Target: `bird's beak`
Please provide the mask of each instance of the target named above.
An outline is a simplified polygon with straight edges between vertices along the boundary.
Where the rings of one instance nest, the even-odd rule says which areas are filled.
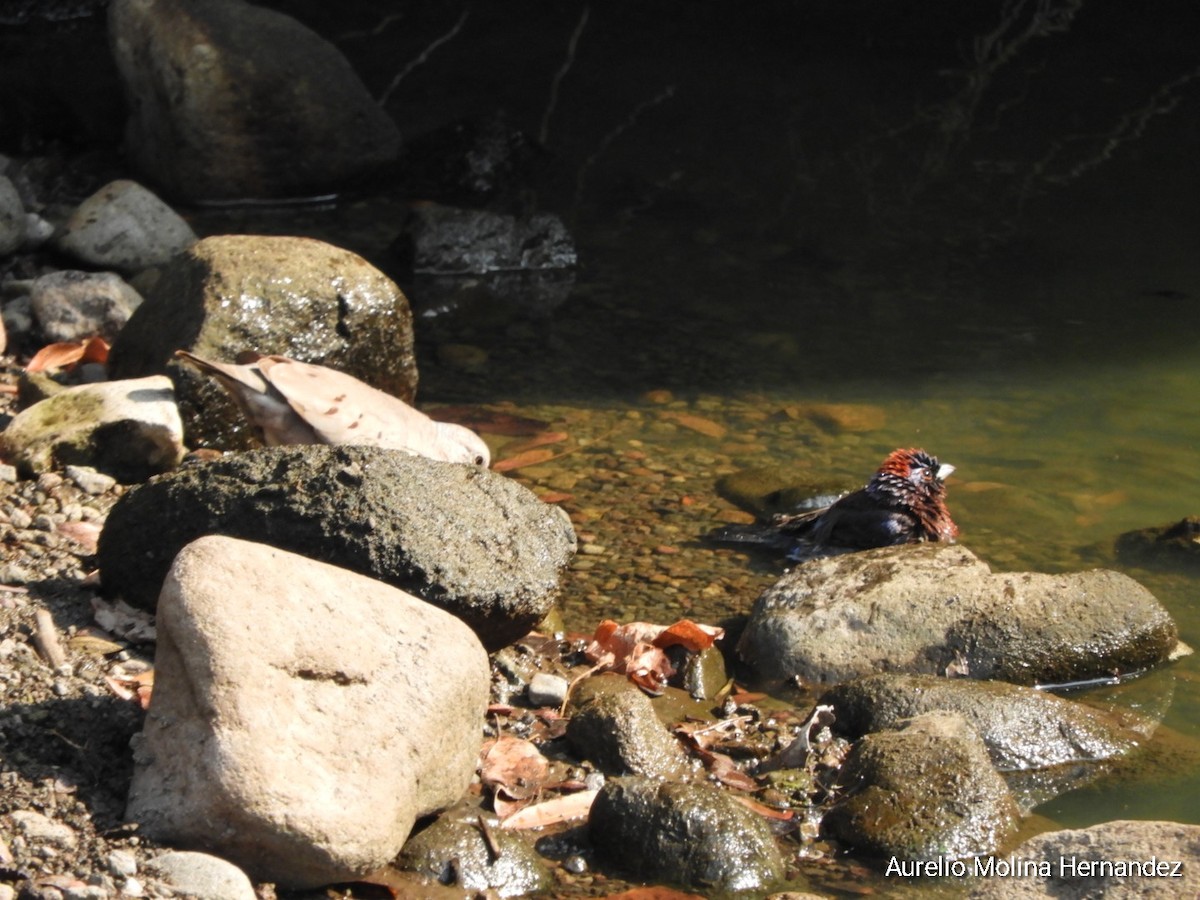
[[[950,464],[940,464],[935,477],[940,481],[944,481],[954,472],[956,467]]]

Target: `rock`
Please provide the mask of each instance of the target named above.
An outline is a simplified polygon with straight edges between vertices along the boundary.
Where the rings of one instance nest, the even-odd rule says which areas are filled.
[[[191,543],[175,559],[158,604],[154,697],[135,751],[135,767],[126,814],[150,838],[183,847],[202,847],[239,865],[254,879],[299,889],[355,879],[385,864],[399,851],[417,818],[457,800],[474,772],[488,692],[488,667],[484,650],[466,627],[438,609],[374,580],[262,545],[213,535]]]
[[[78,844],[78,836],[74,830],[67,825],[52,819],[39,812],[31,810],[15,810],[9,814],[9,818],[16,831],[31,843],[46,845],[61,850],[70,850]]]
[[[83,491],[88,494],[96,496],[106,493],[115,485],[116,481],[112,477],[98,472],[94,469],[87,467],[67,465],[64,469],[64,474]]]
[[[303,361],[331,366],[411,404],[417,383],[411,314],[406,297],[390,279],[353,253],[307,238],[229,235],[203,239],[168,265],[114,344],[109,358],[110,372],[118,378],[167,373],[173,378],[191,446],[251,447],[252,435],[241,413],[218,384],[174,359],[176,349],[185,349],[214,360],[232,361],[243,351],[285,355]]]
[[[220,858],[204,853],[185,851],[174,851],[161,854],[147,863],[146,871],[181,893],[198,900],[255,900],[256,894],[248,877],[240,868]]]
[[[583,681],[572,693],[566,736],[576,753],[592,762],[606,774],[630,774],[664,778],[679,778],[687,766],[687,758],[679,743],[659,719],[649,698],[623,675],[600,675]]]
[[[932,543],[885,548],[810,561],[796,567],[758,597],[739,645],[740,656],[768,677],[838,682],[881,671],[933,674],[955,671],[976,678],[1022,683],[1064,683],[1143,669],[1164,661],[1177,645],[1177,629],[1170,615],[1145,588],[1125,575],[1104,569],[1071,574],[995,573],[963,546]]]
[[[532,707],[550,707],[559,708],[568,696],[569,682],[561,676],[549,673],[539,672],[530,679],[527,688],[527,700]]]
[[[482,210],[464,209],[430,203],[415,205],[395,248],[401,258],[413,272],[440,274],[484,273],[511,270],[567,269],[577,264],[577,255],[573,241],[562,221],[551,213],[536,213],[521,218]]]
[[[0,174],[0,257],[9,255],[19,249],[25,241],[26,233],[26,215],[22,201],[12,181]]]
[[[720,477],[715,484],[719,495],[766,520],[776,513],[789,513],[829,506],[844,494],[861,486],[853,483],[820,482],[802,479],[798,481],[796,467],[771,465],[745,469]]]
[[[1187,516],[1181,520],[1156,527],[1150,527],[1127,532],[1116,538],[1115,547],[1118,558],[1128,564],[1152,567],[1179,569],[1185,571],[1200,572],[1200,516]]]
[[[50,342],[72,342],[99,335],[111,343],[142,300],[141,296],[120,277],[110,272],[93,273],[68,270],[40,276],[33,281],[30,294],[31,308],[45,339]]]
[[[493,892],[502,897],[523,896],[549,889],[553,883],[548,871],[536,851],[515,832],[491,826],[490,841],[479,823],[480,814],[476,808],[462,819],[448,812],[408,840],[396,861],[397,867],[470,892]]]
[[[162,581],[177,551],[197,537],[211,532],[260,541],[371,576],[417,595],[465,620],[492,650],[527,634],[553,604],[562,572],[575,550],[574,531],[558,507],[541,503],[530,490],[492,471],[430,460],[380,448],[348,446],[290,446],[251,451],[191,466],[128,491],[109,512],[97,556],[105,589],[142,608],[153,610]]]
[[[295,197],[322,194],[355,184],[397,158],[401,141],[395,125],[369,94],[342,54],[332,45],[287,15],[237,0],[115,0],[108,9],[112,46],[130,109],[124,144],[138,170],[173,196],[192,201]]]
[[[829,835],[872,856],[910,860],[961,859],[991,853],[1016,833],[1020,813],[1001,776],[992,768],[985,745],[960,716],[946,713],[931,713],[916,717],[903,731],[871,733],[855,744],[838,777],[847,794],[827,812],[822,826]]]
[[[116,179],[83,201],[68,218],[56,243],[57,249],[75,259],[97,267],[109,268],[130,275],[150,267],[164,264],[196,242],[196,235],[188,224],[156,195],[136,182]]]
[[[532,187],[549,162],[549,154],[527,135],[514,127],[508,115],[501,110],[477,118],[461,119],[414,138],[406,146],[404,156],[404,180],[407,196],[427,198],[445,203],[467,206],[500,205],[506,207],[519,202],[518,198]]]
[[[1116,820],[1084,829],[1064,830],[1041,834],[1019,845],[1006,857],[997,858],[992,865],[993,873],[1006,862],[1019,877],[994,877],[975,885],[968,896],[973,900],[1074,900],[1103,897],[1107,900],[1192,897],[1200,895],[1200,825],[1160,821],[1136,821]]]
[[[82,385],[66,389],[16,414],[0,437],[0,445],[10,461],[27,476],[67,465],[87,466],[127,483],[140,481],[175,468],[183,457],[182,428],[170,381],[162,376]]]
[[[664,783],[650,778],[630,777],[609,780],[598,794],[589,814],[588,829],[597,851],[613,865],[636,876],[720,892],[764,889],[783,876],[783,861],[766,821],[719,789],[701,784]]]
[[[1130,714],[1110,713],[1048,693],[1003,682],[940,678],[935,676],[882,674],[863,677],[832,688],[817,702],[834,705],[834,731],[852,739],[874,732],[896,729],[912,717],[939,710],[961,715],[987,746],[993,765],[1002,770],[1024,770],[1074,762],[1103,760],[1129,752],[1145,740],[1156,724]]]

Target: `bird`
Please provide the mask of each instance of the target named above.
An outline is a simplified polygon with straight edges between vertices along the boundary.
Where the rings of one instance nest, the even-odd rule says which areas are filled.
[[[331,368],[302,362],[280,355],[239,354],[240,364],[211,361],[184,350],[177,350],[175,356],[222,383],[266,446],[290,444],[353,444],[379,446],[443,461],[487,468],[490,464],[490,449],[476,433],[458,424],[438,422],[398,398],[370,386],[349,375]]]
[[[718,543],[757,544],[776,550],[786,550],[790,559],[801,560],[823,555],[916,542],[954,542],[960,533],[946,506],[945,479],[956,469],[921,449],[911,448],[892,451],[864,487],[844,495],[828,506],[796,513],[778,514],[766,523],[726,526],[709,533],[708,539]]]

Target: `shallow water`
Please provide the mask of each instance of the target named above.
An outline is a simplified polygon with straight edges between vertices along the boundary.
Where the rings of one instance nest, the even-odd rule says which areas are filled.
[[[744,613],[779,571],[776,562],[703,545],[697,538],[735,510],[714,488],[721,475],[769,463],[794,469],[798,479],[857,487],[894,446],[922,446],[957,466],[948,497],[964,543],[999,570],[1066,571],[1109,565],[1145,583],[1176,617],[1183,640],[1200,645],[1200,575],[1128,569],[1112,557],[1118,534],[1200,513],[1200,287],[1196,86],[1184,81],[1138,131],[1062,184],[1041,183],[1029,203],[1012,202],[1050,148],[1096,134],[1091,150],[1105,147],[1104,132],[1195,65],[1187,26],[1160,15],[1123,20],[1120,4],[1089,4],[1071,30],[1025,47],[1029,62],[998,76],[956,161],[939,168],[910,159],[930,151],[938,131],[912,112],[951,93],[946,76],[971,70],[961,49],[993,25],[992,14],[933,3],[923,26],[915,9],[812,5],[810,24],[788,4],[764,3],[745,21],[727,4],[594,8],[559,96],[548,143],[568,176],[538,198],[570,219],[582,260],[572,292],[554,309],[479,294],[446,312],[421,282],[404,284],[416,314],[421,404],[478,404],[538,418],[569,435],[557,459],[513,473],[538,493],[560,495],[584,541],[562,596],[568,625],[588,631],[600,618],[721,620]],[[581,9],[568,4],[533,21],[512,4],[472,9],[473,20],[399,90],[392,111],[408,130],[503,105],[530,131],[548,114],[547,90]],[[1109,692],[1128,705],[1171,699],[1163,728],[1138,765],[1044,805],[1029,827],[1082,826],[1121,817],[1200,821],[1200,660],[1194,655]],[[206,213],[195,218],[202,232],[247,230],[316,235],[362,253],[386,271],[404,203],[393,193],[315,210]],[[455,19],[434,3],[413,5],[393,43],[341,40],[369,82],[386,83],[398,59],[412,59]],[[867,410],[867,423],[837,430],[802,413],[809,403],[851,404]],[[916,179],[936,175],[923,198],[898,201]],[[890,143],[863,141],[897,123],[912,127]],[[467,367],[447,350],[457,343],[484,351]],[[501,65],[506,77],[484,85],[466,75]],[[523,439],[489,435],[495,460]]]

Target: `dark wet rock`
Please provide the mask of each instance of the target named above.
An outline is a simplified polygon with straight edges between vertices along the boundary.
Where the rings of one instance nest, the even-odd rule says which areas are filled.
[[[108,268],[130,275],[152,266],[162,265],[196,242],[196,235],[184,220],[151,191],[133,181],[117,180],[106,185],[82,202],[68,218],[55,242],[57,249],[73,258],[94,266]]]
[[[115,0],[108,11],[111,42],[130,110],[125,136],[125,149],[143,175],[175,197],[190,200],[226,200],[320,195],[360,181],[398,157],[401,140],[395,125],[372,98],[338,49],[287,15],[237,0]]]
[[[28,476],[67,465],[88,466],[126,483],[138,482],[175,468],[183,457],[182,428],[169,379],[162,376],[82,385],[64,389],[18,413],[0,436],[0,442],[7,459]]]
[[[0,256],[5,256],[12,253],[21,247],[25,240],[26,228],[26,220],[24,207],[18,192],[10,179],[0,174]]]
[[[508,206],[518,203],[520,195],[532,187],[549,161],[549,154],[527,135],[514,127],[509,117],[502,110],[478,117],[458,120],[412,139],[406,146],[403,158],[404,180],[409,195],[461,206]]]
[[[119,276],[110,272],[95,273],[67,270],[43,275],[33,281],[30,292],[31,307],[44,339],[49,342],[65,342],[100,336],[111,342],[116,336],[142,301],[141,296]]]
[[[98,559],[105,589],[144,609],[153,609],[164,577],[177,551],[201,535],[218,533],[266,543],[371,576],[423,598],[465,620],[492,650],[523,636],[552,606],[562,573],[575,549],[574,531],[561,509],[541,502],[528,489],[500,475],[474,467],[439,462],[373,447],[290,446],[251,451],[188,467],[130,490],[111,511],[101,536]]]
[[[535,213],[519,217],[486,211],[453,207],[430,203],[414,205],[395,248],[405,265],[415,273],[458,274],[569,268],[576,264],[577,258],[574,242],[560,218],[550,213]]]
[[[1156,527],[1152,527],[1126,532],[1117,538],[1115,546],[1118,557],[1124,563],[1146,567],[1172,568],[1200,572],[1200,516],[1187,516],[1179,521]]]
[[[729,678],[722,651],[715,646],[696,652],[692,652],[681,646],[677,645],[666,651],[676,669],[677,674],[675,680],[683,690],[696,699],[711,700],[728,682]]]
[[[599,792],[589,815],[588,828],[597,851],[612,865],[637,876],[715,891],[763,890],[783,876],[784,863],[766,821],[721,790],[707,785],[663,782],[643,777],[611,779]]]
[[[515,832],[491,826],[491,840],[484,834],[479,811],[475,810],[460,818],[453,810],[441,816],[432,824],[410,838],[397,859],[397,867],[467,891],[492,891],[502,897],[530,895],[552,886],[549,872],[536,851]]]
[[[356,879],[387,863],[399,852],[417,819],[455,801],[468,786],[476,763],[489,683],[486,654],[471,630],[441,610],[372,579],[256,543],[212,535],[189,544],[174,561],[158,606],[154,696],[134,754],[135,768],[125,815],[149,838],[187,849],[203,849],[236,863],[255,879],[301,889]]]
[[[830,836],[875,857],[914,860],[967,858],[993,852],[1015,833],[1019,822],[1018,808],[999,773],[993,767],[983,742],[960,716],[946,713],[930,713],[915,718],[901,731],[869,734],[853,747],[838,778],[847,795],[825,815],[823,827]]]
[[[623,675],[600,675],[583,681],[571,694],[570,713],[566,736],[576,753],[592,762],[607,774],[631,774],[663,778],[679,777],[686,769],[687,759],[680,745],[659,718],[649,698]]]
[[[1176,626],[1170,615],[1144,587],[1123,574],[1102,569],[1070,574],[995,573],[963,546],[919,543],[809,561],[794,568],[758,598],[739,644],[740,656],[768,677],[797,677],[816,682],[839,682],[882,671],[928,674],[956,673],[1023,684],[1069,682],[1145,669],[1166,660],[1178,643]]]
[[[167,373],[174,380],[190,446],[250,447],[253,441],[248,425],[225,391],[211,379],[174,360],[176,349],[187,349],[207,358],[229,362],[246,350],[285,356],[338,369],[410,403],[417,385],[411,314],[405,296],[391,280],[356,254],[307,238],[240,235],[210,237],[196,244],[168,265],[114,344],[110,357],[110,372],[118,378]]]
[[[762,466],[742,470],[721,477],[716,484],[717,492],[727,500],[764,518],[768,518],[774,514],[815,509],[830,505],[843,494],[860,486],[856,484],[820,482],[798,480],[795,468],[791,466]]]
[[[832,688],[818,702],[834,705],[835,731],[853,739],[869,733],[900,728],[906,720],[925,713],[944,710],[961,716],[984,741],[994,765],[1001,770],[1031,769],[1078,761],[1098,761],[1127,753],[1146,740],[1157,724],[1134,715],[1108,712],[1041,691],[1002,682],[922,676],[883,674],[863,677]]]
[[[1047,832],[1022,843],[1002,860],[1027,867],[1019,877],[996,877],[977,883],[968,895],[973,900],[1081,900],[1102,897],[1106,900],[1150,900],[1200,896],[1200,826],[1175,822],[1115,820],[1087,828]],[[1038,871],[1037,865],[1049,863],[1044,872]]]

